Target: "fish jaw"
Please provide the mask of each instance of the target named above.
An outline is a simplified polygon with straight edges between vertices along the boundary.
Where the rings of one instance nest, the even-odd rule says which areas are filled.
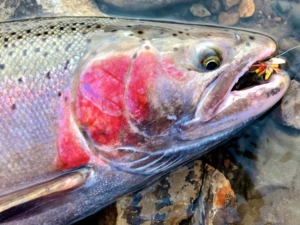
[[[236,65],[227,70],[221,71],[219,77],[209,85],[198,105],[197,110],[193,119],[183,124],[181,124],[178,130],[178,139],[183,140],[193,140],[198,138],[202,138],[206,136],[212,135],[223,130],[234,129],[239,123],[246,122],[258,116],[270,108],[280,100],[288,88],[290,83],[289,75],[283,70],[272,75],[271,79],[266,83],[250,87],[240,90],[233,91],[232,88],[237,83],[239,78],[243,76],[249,69],[253,63],[261,61],[270,56],[276,51],[276,44],[272,39],[262,36],[258,36],[256,45],[252,53],[247,55],[247,61],[235,60],[230,63]]]

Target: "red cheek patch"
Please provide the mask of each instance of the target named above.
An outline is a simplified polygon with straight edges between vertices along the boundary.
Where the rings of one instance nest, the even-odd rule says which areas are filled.
[[[128,132],[128,126],[126,118],[124,116],[125,104],[124,106],[125,82],[126,74],[130,64],[131,57],[127,56],[113,56],[101,61],[95,61],[85,72],[81,77],[78,92],[77,91],[78,97],[76,103],[76,110],[79,122],[83,125],[94,142],[105,145],[110,145],[117,144],[121,138],[121,133]]]
[[[90,157],[88,152],[84,150],[82,145],[81,145],[80,141],[82,137],[79,137],[76,125],[72,120],[71,110],[70,105],[70,96],[68,92],[65,92],[61,97],[61,104],[59,114],[62,118],[59,118],[58,139],[58,152],[60,161],[58,166],[64,169],[69,169],[78,167],[84,165],[89,161]]]
[[[141,52],[137,57],[132,63],[130,74],[130,81],[128,87],[128,91],[126,95],[126,104],[130,113],[134,120],[139,122],[149,117],[150,110],[149,101],[149,94],[154,87],[154,85],[157,75],[161,71],[159,62],[157,57],[154,53],[149,51]]]

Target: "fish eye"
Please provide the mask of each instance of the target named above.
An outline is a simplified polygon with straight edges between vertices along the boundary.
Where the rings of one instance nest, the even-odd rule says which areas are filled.
[[[197,69],[204,71],[211,71],[216,69],[220,67],[223,59],[222,58],[222,50],[217,47],[216,46],[211,44],[210,46],[199,46],[196,48],[195,55],[195,61],[193,61],[194,67],[195,65]]]
[[[219,67],[221,63],[221,61],[219,57],[217,56],[210,56],[208,57],[201,62],[203,63],[201,63],[203,67],[204,67],[208,70],[213,70]]]

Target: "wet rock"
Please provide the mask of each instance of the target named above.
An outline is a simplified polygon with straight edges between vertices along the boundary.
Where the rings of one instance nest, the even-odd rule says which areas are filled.
[[[114,6],[117,7],[127,10],[133,11],[136,10],[143,10],[157,8],[163,7],[169,5],[180,3],[183,3],[196,2],[196,0],[149,0],[103,0],[97,2],[104,2]]]
[[[300,90],[300,83],[294,80],[292,80],[289,88],[287,92],[284,96],[282,100],[282,104],[280,105],[281,111],[281,117],[282,123],[286,125],[300,130]]]
[[[252,16],[255,11],[255,5],[253,1],[254,0],[241,0],[241,2],[238,9],[239,16],[242,18],[247,18],[251,16]]]
[[[263,10],[262,11],[264,16],[269,17],[274,17],[276,14],[273,10],[270,3],[268,2],[266,2],[263,7]]]
[[[240,1],[241,0],[223,0],[223,4],[225,7],[226,12],[228,9],[229,9],[233,6],[237,5]]]
[[[20,3],[20,0],[4,0],[0,1],[0,21],[2,21],[6,20],[10,18],[14,15],[16,10]]]
[[[282,18],[280,17],[274,17],[273,20],[277,22],[281,22],[282,20]]]
[[[215,14],[219,13],[221,9],[221,5],[219,1],[220,0],[209,0],[211,1],[206,1],[206,5],[209,12]]]
[[[282,13],[287,13],[292,7],[290,3],[291,2],[281,1],[275,1],[277,2],[273,3],[275,8],[276,8],[276,10]]]
[[[297,4],[296,6],[292,8],[291,13],[291,24],[292,24],[294,28],[299,29],[300,27],[300,22],[299,24],[300,18],[300,4]]]
[[[131,195],[129,195],[119,200],[114,207],[110,206],[110,210],[114,211],[115,206],[117,210],[116,220],[100,220],[102,225],[119,225],[146,224],[150,225],[159,224],[169,225],[180,224],[190,225],[195,224],[213,224],[213,221],[223,221],[219,224],[228,224],[238,219],[234,215],[236,199],[229,182],[221,172],[209,165],[204,166],[202,160],[196,160],[187,165],[178,169],[167,175],[159,181]],[[107,215],[107,211],[103,214],[103,219]]]
[[[299,46],[300,45],[300,41],[299,43],[296,39],[292,38],[286,38],[282,39],[279,45],[280,50],[284,50],[285,51],[290,49],[296,46]],[[294,50],[300,51],[300,48],[296,49]]]
[[[43,13],[50,14],[69,16],[103,16],[104,14],[100,12],[94,0],[80,0],[76,1],[72,0],[36,0],[38,4],[42,6]]]
[[[218,21],[220,24],[229,26],[237,24],[239,20],[239,14],[237,13],[232,13],[222,12],[219,14]]]
[[[200,17],[206,17],[211,15],[211,14],[203,5],[199,4],[193,4],[191,8],[190,9],[191,13],[195,16]]]

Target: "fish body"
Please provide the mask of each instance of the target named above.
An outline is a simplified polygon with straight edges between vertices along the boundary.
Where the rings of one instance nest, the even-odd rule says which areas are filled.
[[[276,45],[272,39],[264,35],[226,28],[115,19],[111,18],[50,18],[4,23],[0,25],[0,221],[7,224],[65,224],[72,223],[95,212],[119,198],[147,184],[173,168],[206,152],[277,102],[289,86],[289,77],[284,71],[274,74],[267,83],[232,91],[233,86],[254,62],[260,61],[274,53]]]

